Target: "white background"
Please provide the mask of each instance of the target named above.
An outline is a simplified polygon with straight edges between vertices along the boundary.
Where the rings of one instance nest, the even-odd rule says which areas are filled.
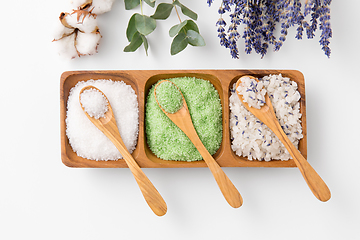
[[[243,51],[243,40],[239,40],[240,50],[240,60],[231,59],[227,49],[219,46],[215,24],[218,18],[217,10],[221,0],[215,0],[213,6],[209,8],[204,0],[182,0],[181,2],[199,14],[198,25],[207,45],[202,48],[190,47],[176,56],[170,56],[169,52],[171,40],[167,30],[178,21],[174,13],[167,21],[159,21],[157,29],[149,37],[149,57],[145,56],[143,48],[134,53],[125,53],[121,50],[128,44],[125,34],[128,19],[135,11],[125,11],[123,1],[116,0],[111,12],[98,16],[99,25],[102,36],[98,54],[73,60],[66,60],[59,57],[53,43],[52,27],[62,11],[71,11],[67,0],[38,0],[30,1],[2,1],[0,18],[1,26],[0,124],[0,239],[160,239],[353,239],[359,239],[360,209],[359,205],[360,131],[357,124],[359,115],[359,42],[358,17],[359,1],[333,1],[331,8],[333,36],[331,43],[332,54],[329,60],[319,47],[319,32],[314,40],[294,40],[295,29],[291,30],[282,49],[276,53],[270,52],[262,59],[256,54],[246,55]],[[144,200],[129,169],[72,169],[62,164],[60,149],[60,74],[69,70],[105,70],[131,69],[298,69],[304,74],[306,85],[308,148],[308,160],[326,182],[332,193],[332,198],[324,204],[314,197],[297,169],[229,168],[224,169],[244,198],[243,207],[236,209],[231,208],[224,199],[208,169],[143,169],[167,202],[169,212],[163,217],[155,216]],[[144,13],[151,14],[153,10],[145,6]]]

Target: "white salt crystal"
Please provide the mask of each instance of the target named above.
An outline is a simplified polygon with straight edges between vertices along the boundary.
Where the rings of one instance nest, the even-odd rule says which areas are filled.
[[[122,158],[120,153],[113,144],[87,117],[82,110],[79,100],[80,91],[83,87],[91,85],[101,90],[107,97],[111,105],[121,137],[128,151],[132,153],[136,148],[138,137],[139,118],[138,111],[138,100],[135,92],[130,85],[126,84],[122,81],[103,80],[94,80],[82,81],[78,83],[70,91],[67,103],[66,124],[66,134],[73,151],[79,156],[92,160],[116,160]]]
[[[106,98],[102,93],[97,90],[93,88],[92,89],[88,89],[82,92],[80,96],[80,101],[84,109],[88,114],[91,117],[95,117],[93,118],[98,119],[105,116],[105,114],[108,110],[108,102]]]

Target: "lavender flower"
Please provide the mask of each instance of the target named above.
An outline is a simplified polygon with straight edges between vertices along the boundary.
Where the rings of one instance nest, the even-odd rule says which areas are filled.
[[[232,57],[233,58],[237,59],[238,57],[238,50],[236,42],[236,39],[233,37],[231,37],[228,42],[229,42],[229,46],[228,46],[230,49],[230,53]]]
[[[311,12],[311,8],[313,7],[311,7],[314,1],[315,0],[306,0],[305,3],[304,12],[304,16],[306,16],[310,14]]]
[[[245,40],[245,52],[248,54],[250,54],[252,50],[251,37],[250,37],[251,35],[250,30],[248,26],[246,26],[245,29],[243,36],[243,37]]]
[[[330,5],[332,0],[324,0],[324,4],[325,6],[329,6]]]
[[[218,12],[220,15],[225,13],[225,7],[224,9],[223,5],[221,5],[218,10]]]
[[[295,37],[296,39],[301,40],[303,35],[304,28],[303,27],[303,23],[301,22],[297,29],[297,33]]]
[[[315,31],[317,30],[318,21],[317,21],[320,15],[319,13],[320,11],[320,1],[318,0],[314,0],[313,3],[311,10],[312,11],[311,15],[310,24],[307,24],[307,28],[306,31],[308,39],[312,39],[315,35]]]
[[[240,25],[244,31],[241,35],[245,42],[245,53],[250,54],[253,50],[264,58],[270,45],[273,45],[274,51],[278,51],[283,45],[286,40],[288,34],[288,30],[292,27],[296,27],[295,39],[303,39],[304,30],[308,39],[314,38],[317,29],[321,30],[320,45],[328,58],[331,52],[329,46],[332,35],[330,20],[330,8],[331,0],[306,0],[303,7],[300,0],[222,0],[221,5],[218,11],[220,18],[216,23],[220,44],[230,50],[230,55],[234,58],[238,58],[238,54],[237,42],[240,37],[241,30]],[[226,23],[222,16],[229,12],[231,23],[225,31]],[[277,25],[281,27],[280,35],[277,39],[274,34]],[[214,0],[208,0],[209,7]]]
[[[217,22],[216,21],[216,26],[226,26],[226,23],[222,17],[221,16]]]
[[[228,48],[229,46],[229,42],[226,35],[225,30],[222,26],[218,28],[218,36],[220,39],[220,45],[225,47]]]
[[[322,31],[320,41],[319,41],[323,51],[324,51],[326,56],[330,57],[331,50],[330,49],[328,45],[330,44],[330,41],[329,40],[332,36],[332,32],[330,22],[330,9],[327,5],[323,5],[322,8],[321,14],[319,19],[320,21],[320,25],[319,29]]]

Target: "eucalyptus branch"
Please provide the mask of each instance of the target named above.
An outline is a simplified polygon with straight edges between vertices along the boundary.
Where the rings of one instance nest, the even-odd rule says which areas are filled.
[[[143,7],[142,0],[140,0],[140,3],[141,15],[143,15]]]
[[[180,23],[172,27],[169,31],[170,37],[174,37],[170,50],[172,56],[184,50],[189,44],[193,46],[205,46],[205,41],[199,32],[199,28],[193,20],[197,20],[197,14],[181,3],[177,0],[173,0],[172,3],[162,3],[158,4],[153,15],[147,16],[143,14],[143,7],[142,0],[138,1],[130,0],[125,0],[125,8],[128,10],[132,9],[140,5],[141,10],[141,14],[137,13],[133,14],[129,21],[126,33],[129,43],[124,49],[125,52],[135,52],[143,43],[145,48],[146,54],[149,46],[147,41],[146,36],[154,31],[156,27],[156,20],[166,20],[171,14],[173,7],[180,22]],[[182,14],[190,18],[186,20],[182,21],[179,13],[177,7],[181,9]],[[143,0],[151,7],[155,7],[155,0]]]
[[[181,23],[182,22],[178,11],[175,5],[175,10],[177,15],[180,22]],[[173,4],[174,2],[176,0],[173,0]]]

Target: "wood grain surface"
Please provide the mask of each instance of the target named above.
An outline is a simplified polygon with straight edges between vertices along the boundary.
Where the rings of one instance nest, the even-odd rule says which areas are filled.
[[[65,122],[68,96],[71,88],[75,86],[78,82],[93,79],[110,79],[114,81],[123,81],[134,89],[137,95],[139,104],[139,129],[138,144],[132,155],[140,167],[145,168],[180,168],[207,167],[204,161],[189,162],[177,161],[169,161],[160,159],[152,153],[147,144],[144,125],[145,113],[145,103],[146,97],[152,85],[161,80],[176,77],[182,77],[186,76],[199,78],[210,81],[218,91],[223,110],[223,136],[222,143],[220,147],[213,157],[221,167],[297,167],[293,160],[284,161],[274,160],[268,162],[255,160],[250,161],[246,158],[237,156],[231,149],[230,131],[229,122],[229,98],[231,94],[230,89],[235,84],[239,77],[246,75],[251,75],[256,77],[260,77],[271,74],[281,74],[285,77],[288,77],[298,84],[298,90],[301,96],[300,102],[301,122],[304,136],[299,143],[299,150],[306,160],[307,156],[307,141],[306,118],[305,83],[303,74],[299,71],[295,70],[109,70],[102,71],[69,71],[62,73],[60,81],[60,117],[61,139],[61,148],[62,162],[69,167],[96,168],[125,168],[128,166],[122,158],[116,161],[99,161],[89,160],[78,156],[72,149],[66,135],[66,126]]]
[[[157,87],[164,82],[171,82],[167,80],[164,80],[157,83],[154,90],[155,97],[156,101],[160,108],[164,113],[175,125],[181,129],[190,140],[196,148],[203,158],[204,161],[210,170],[214,177],[223,195],[227,201],[232,207],[236,208],[240,207],[243,203],[242,197],[236,188],[228,177],[222,169],[210,154],[200,139],[194,126],[191,117],[186,101],[179,88],[174,84],[180,93],[182,97],[182,106],[179,110],[174,113],[169,113],[162,108],[161,104],[159,104],[157,96]]]
[[[265,104],[258,109],[254,107],[250,107],[248,103],[244,101],[243,96],[239,93],[238,88],[241,83],[241,79],[236,82],[236,91],[239,98],[242,103],[245,107],[250,112],[270,129],[272,130],[274,134],[278,137],[288,151],[303,176],[309,187],[315,196],[320,200],[325,202],[329,200],[331,196],[330,190],[326,184],[318,174],[312,167],[308,162],[297,149],[293,144],[284,131],[277,118],[270,99],[269,94],[265,93]],[[258,79],[252,76],[245,76],[251,78],[258,82]]]

